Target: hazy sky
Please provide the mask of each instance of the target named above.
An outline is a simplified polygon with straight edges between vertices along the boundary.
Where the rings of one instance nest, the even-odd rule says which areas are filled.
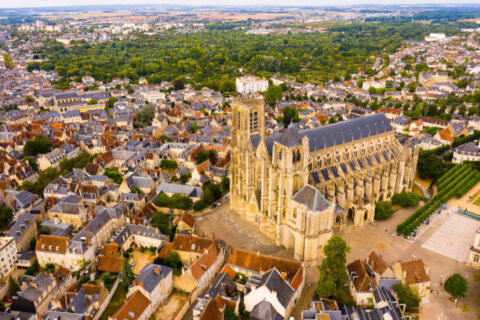
[[[427,4],[442,3],[446,4],[461,3],[479,3],[479,0],[380,0],[300,0],[0,0],[0,8],[27,7],[60,6],[85,5],[103,5],[126,4],[144,3],[151,4],[170,4],[193,5],[242,5],[246,6],[279,5],[297,6],[304,5],[340,5],[363,4]]]

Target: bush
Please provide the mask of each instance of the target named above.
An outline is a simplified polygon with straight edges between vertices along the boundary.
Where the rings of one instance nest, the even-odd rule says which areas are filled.
[[[397,204],[403,207],[410,207],[418,205],[420,198],[417,194],[413,193],[405,192],[401,192],[403,193],[398,193],[393,195],[392,200],[392,204]]]
[[[169,169],[174,170],[178,168],[178,165],[176,161],[174,160],[163,159],[160,164],[160,167],[163,169]]]
[[[171,196],[166,195],[168,194],[162,193],[156,198],[155,204],[159,207],[165,207],[179,209],[183,210],[187,210],[191,209],[193,205],[193,201],[188,197],[182,194],[174,194]]]
[[[109,272],[105,272],[104,274],[103,272],[102,278],[104,285],[107,290],[110,290],[115,280],[115,277],[110,274]]]
[[[199,211],[204,209],[209,206],[202,200],[199,200],[194,203],[193,208],[195,211]]]
[[[387,201],[380,201],[376,203],[375,210],[375,219],[377,220],[381,220],[389,218],[393,212],[391,202]]]
[[[406,304],[407,309],[408,308],[415,308],[419,306],[420,304],[420,300],[421,300],[417,292],[416,292],[410,288],[410,286],[402,284],[397,283],[392,286],[393,289],[397,294],[399,298],[399,302],[402,304]]]
[[[445,281],[444,288],[452,297],[456,298],[460,297],[464,297],[466,292],[468,289],[468,284],[465,278],[460,275],[461,274],[456,273],[452,275]]]

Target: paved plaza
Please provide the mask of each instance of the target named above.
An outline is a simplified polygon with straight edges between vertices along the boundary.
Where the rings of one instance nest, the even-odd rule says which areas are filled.
[[[450,213],[447,219],[422,246],[422,247],[440,254],[460,262],[468,262],[469,250],[473,242],[477,228],[480,228],[480,221],[475,220],[455,213]]]

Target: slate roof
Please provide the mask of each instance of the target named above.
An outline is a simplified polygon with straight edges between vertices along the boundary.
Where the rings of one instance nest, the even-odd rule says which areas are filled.
[[[172,268],[166,266],[154,264],[151,263],[144,266],[141,271],[139,276],[135,280],[136,284],[143,283],[143,287],[147,292],[151,293],[158,285],[161,281],[169,276],[172,272]],[[155,269],[159,270],[157,275],[157,273]]]
[[[279,271],[275,267],[266,272],[263,276],[261,281],[258,287],[264,286],[268,288],[272,292],[277,292],[277,297],[280,302],[286,309],[295,292],[290,286],[283,278]]]
[[[163,192],[168,193],[178,193],[183,194],[189,197],[201,197],[202,193],[202,191],[200,187],[198,187],[186,185],[167,183],[163,183],[158,186],[157,191],[159,193]]]
[[[362,117],[347,121],[344,121],[307,130],[302,130],[295,133],[293,128],[288,128],[279,136],[268,139],[265,141],[270,154],[272,153],[273,142],[276,141],[288,147],[298,145],[300,139],[305,136],[309,139],[309,150],[312,152],[349,142],[372,136],[393,130],[388,120],[383,113],[380,113]]]
[[[255,306],[250,314],[250,320],[283,320],[284,318],[278,313],[276,311],[270,302],[263,300]]]
[[[13,237],[17,243],[21,237],[22,237],[25,232],[34,222],[34,218],[29,212],[22,214],[10,229],[8,232],[9,236]]]
[[[308,184],[301,189],[293,196],[293,200],[301,204],[303,204],[312,211],[322,211],[326,209],[331,205],[325,198],[318,190],[318,189]]]

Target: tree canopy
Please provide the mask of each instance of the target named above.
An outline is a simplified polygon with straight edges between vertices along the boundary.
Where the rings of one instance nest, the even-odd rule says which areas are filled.
[[[451,296],[455,298],[464,297],[466,292],[468,289],[468,285],[467,281],[464,277],[457,273],[456,273],[452,275],[445,281],[444,286],[445,291],[447,291]]]
[[[342,238],[338,236],[332,236],[327,242],[323,250],[325,256],[319,268],[319,278],[316,290],[317,295],[320,297],[339,299],[344,297],[346,293],[346,285],[348,282],[348,276],[346,268],[346,254],[350,252],[350,248]]]
[[[43,154],[47,153],[51,151],[52,145],[50,141],[45,137],[41,135],[37,135],[34,139],[27,142],[24,147],[23,151],[25,156],[36,156],[39,154]]]

